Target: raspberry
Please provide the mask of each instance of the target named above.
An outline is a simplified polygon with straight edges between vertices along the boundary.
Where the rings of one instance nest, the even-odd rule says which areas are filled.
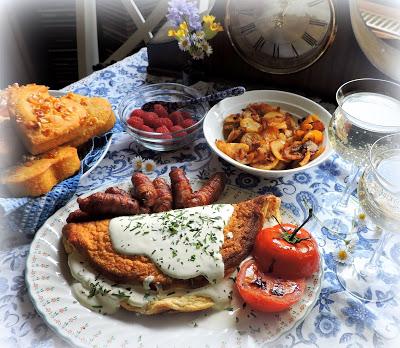
[[[138,125],[142,125],[143,123],[143,119],[135,116],[130,116],[132,117],[128,118],[127,123],[132,126],[132,127],[137,128],[136,126]]]
[[[145,113],[146,115],[146,112],[144,110],[140,109],[136,109],[132,111],[130,117],[138,117],[142,118]]]
[[[184,119],[181,112],[179,111],[175,111],[170,114],[169,113],[169,118],[170,118],[174,125],[181,125]]]
[[[186,111],[181,111],[181,113],[185,120],[186,119],[190,119],[192,118],[190,113]]]
[[[146,125],[142,124],[142,125],[137,126],[139,127],[135,127],[140,130],[150,132],[154,132],[154,129]]]
[[[155,130],[155,132],[160,133],[168,133],[170,132],[168,128],[164,125],[163,125],[159,127]]]
[[[196,121],[190,118],[185,119],[182,123],[182,127],[184,128],[187,128],[197,123]]]
[[[170,128],[171,133],[172,132],[174,132],[179,131],[184,129],[179,125],[175,125]],[[184,132],[181,132],[174,134],[174,136],[179,137],[187,135],[187,132],[183,131]]]
[[[158,119],[158,115],[156,113],[152,112],[147,112],[143,115],[142,119],[143,117],[144,124],[153,128],[157,127],[156,120]]]
[[[160,104],[154,104],[153,109],[153,110],[158,116],[162,118],[167,117],[168,117],[168,113],[164,106]]]
[[[153,121],[153,127],[156,128],[163,126],[167,126],[165,127],[169,128],[173,126],[173,122],[168,118],[159,118]]]
[[[158,133],[169,133],[169,129],[164,125],[161,126],[156,129],[157,134]],[[156,136],[157,138],[166,139],[172,139],[172,135],[168,134],[162,134],[164,135]]]

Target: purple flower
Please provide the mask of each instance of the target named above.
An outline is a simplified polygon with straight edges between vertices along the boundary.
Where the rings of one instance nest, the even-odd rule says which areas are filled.
[[[170,0],[168,9],[167,18],[177,28],[181,22],[186,21],[188,25],[190,30],[194,31],[201,30],[201,25],[199,11],[196,3],[192,0]]]

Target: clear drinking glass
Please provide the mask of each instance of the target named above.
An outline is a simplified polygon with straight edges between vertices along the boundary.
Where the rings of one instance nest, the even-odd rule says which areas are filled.
[[[360,171],[367,165],[370,146],[378,139],[385,135],[400,131],[400,85],[384,80],[366,78],[350,81],[341,86],[336,93],[338,107],[333,115],[328,129],[329,139],[332,146],[339,155],[351,165],[352,169],[344,192],[333,192],[329,191],[323,194],[319,198],[320,209],[316,216],[325,228],[338,235],[346,234],[353,230],[354,218],[359,214],[359,205],[357,200],[352,194],[356,188]]]
[[[358,189],[359,201],[368,218],[372,221],[381,232],[381,236],[373,255],[367,252],[356,252],[351,265],[338,265],[337,270],[338,279],[345,289],[353,295],[361,299],[373,302],[383,302],[389,300],[398,292],[400,283],[399,272],[400,265],[396,265],[390,258],[383,253],[385,244],[393,232],[400,233],[400,133],[384,136],[373,144],[370,150],[369,162],[360,179]]]

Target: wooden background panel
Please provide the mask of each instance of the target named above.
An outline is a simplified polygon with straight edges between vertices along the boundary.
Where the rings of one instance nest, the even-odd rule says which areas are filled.
[[[208,80],[215,80],[220,78],[227,79],[243,84],[247,83],[262,88],[270,88],[301,92],[310,96],[318,96],[328,101],[334,101],[335,93],[339,86],[345,82],[356,78],[369,77],[389,79],[386,75],[377,70],[368,60],[359,47],[352,30],[351,26],[348,0],[337,0],[335,4],[337,23],[337,31],[336,38],[332,45],[320,59],[308,68],[299,72],[285,75],[277,75],[264,73],[250,66],[239,57],[229,42],[226,32],[219,33],[211,42],[214,52],[212,56],[206,59],[206,71]],[[175,74],[179,75],[187,59],[184,53],[180,52],[175,42],[159,43],[156,38],[149,44],[149,73]],[[218,1],[211,13],[216,15],[219,21],[223,22],[225,13],[226,1]]]

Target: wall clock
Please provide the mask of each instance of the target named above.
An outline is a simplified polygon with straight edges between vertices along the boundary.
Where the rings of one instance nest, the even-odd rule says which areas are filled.
[[[335,11],[332,0],[228,0],[226,10],[225,25],[231,44],[242,59],[252,66],[267,73],[280,74],[292,73],[306,68],[316,61],[324,54],[335,38],[336,32],[336,24]]]

